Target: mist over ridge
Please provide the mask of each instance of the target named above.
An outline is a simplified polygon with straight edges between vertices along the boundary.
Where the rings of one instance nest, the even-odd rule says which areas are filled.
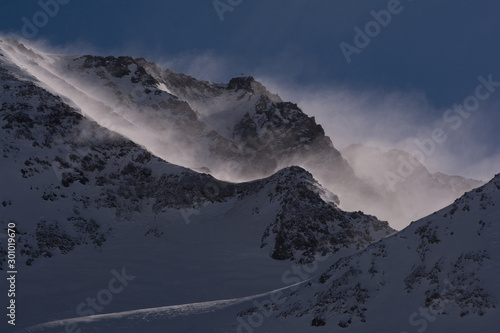
[[[450,203],[465,190],[469,190],[483,183],[459,177],[435,176],[426,170],[426,181],[416,181],[422,174],[402,171],[413,157],[407,157],[406,165],[401,166],[401,152],[388,159],[383,153],[373,154],[362,150],[350,149],[348,155],[336,149],[337,143],[331,141],[322,125],[306,114],[309,108],[314,113],[321,109],[316,103],[322,103],[316,92],[311,93],[312,99],[303,103],[305,114],[297,104],[285,101],[252,77],[237,77],[224,84],[198,80],[194,77],[164,69],[142,58],[88,56],[63,56],[40,51],[15,41],[3,39],[3,50],[13,65],[23,68],[23,72],[36,77],[40,84],[64,98],[81,110],[85,116],[147,148],[151,152],[169,162],[211,174],[220,179],[237,182],[266,177],[287,166],[298,165],[312,172],[316,179],[339,197],[341,208],[351,211],[361,210],[387,220],[397,229]],[[345,129],[347,124],[366,124],[359,107],[352,103],[353,114],[335,113],[331,119]],[[358,97],[345,94],[338,103],[330,101],[329,106],[337,110],[343,108],[349,113],[349,105]],[[400,136],[410,126],[403,123],[403,119],[394,119],[402,124],[401,129],[390,121],[377,130],[381,131],[385,125]],[[362,140],[364,132],[357,129],[344,136],[340,145],[345,145],[359,133]],[[400,97],[383,100],[383,105],[403,105]],[[425,106],[424,99],[416,99],[410,107]],[[425,169],[423,164],[414,164],[416,170]],[[369,92],[364,103],[374,98]],[[372,168],[372,165],[385,165],[382,169]],[[332,96],[336,102],[342,94]],[[363,168],[375,172],[367,175]]]

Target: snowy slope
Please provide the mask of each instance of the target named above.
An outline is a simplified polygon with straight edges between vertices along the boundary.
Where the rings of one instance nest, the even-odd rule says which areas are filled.
[[[231,144],[221,138],[213,131],[208,130],[204,124],[199,121],[194,111],[184,102],[156,87],[158,83],[138,65],[136,60],[129,57],[107,58],[87,56],[77,57],[52,55],[26,48],[24,45],[12,40],[4,40],[0,43],[5,61],[28,75],[33,76],[45,89],[61,97],[69,104],[81,110],[83,115],[95,121],[99,124],[132,140],[138,144],[145,146],[156,155],[165,158],[174,163],[192,168],[211,167],[210,156],[214,155],[214,163],[221,163],[213,152],[217,150],[222,153],[232,149]],[[207,161],[207,165],[202,165],[203,161]]]
[[[213,284],[212,274],[205,274],[212,264],[201,267],[189,267],[192,273],[202,268],[205,275],[200,281],[194,273],[181,283],[195,294],[197,290],[207,296],[207,302],[198,302],[181,295],[188,303],[178,301],[175,295],[180,292],[168,287],[170,280],[186,262],[168,267],[168,272],[161,268],[159,257],[168,253],[167,259],[179,252],[192,259],[220,261],[212,247],[181,247],[173,238],[176,250],[166,251],[158,250],[158,244],[141,244],[140,250],[149,254],[150,261],[158,261],[155,274],[143,276],[144,254],[130,254],[128,259],[123,259],[123,253],[127,251],[127,245],[114,243],[109,247],[114,250],[114,263],[126,265],[128,274],[139,272],[126,290],[115,296],[120,304],[112,303],[105,310],[108,315],[85,317],[74,316],[75,310],[64,312],[66,320],[55,321],[53,315],[29,327],[25,332],[59,332],[72,323],[84,331],[107,332],[134,332],[145,329],[151,332],[254,332],[415,332],[496,332],[500,286],[496,278],[500,272],[499,257],[500,231],[498,227],[500,175],[489,183],[467,194],[448,207],[426,218],[413,223],[410,227],[353,255],[342,258],[332,256],[297,270],[283,262],[262,266],[263,262],[251,262],[250,250],[239,268],[251,266],[256,275],[251,275],[248,269],[240,276],[231,271],[231,254],[225,254],[222,275],[235,274],[220,288],[207,288],[207,284]],[[74,263],[70,255],[56,258],[45,266],[34,266],[50,277],[73,281],[80,279],[77,267],[96,259],[78,255],[80,262]],[[76,292],[76,297],[70,297],[74,307],[106,286],[111,274],[103,269],[104,263],[97,262],[98,266],[91,275],[99,277],[92,285],[94,292]],[[169,296],[171,307],[156,301],[159,297],[157,288],[150,294],[150,285],[164,280],[161,291]],[[237,289],[243,292],[236,298],[226,297],[231,288],[231,282],[238,283]],[[301,287],[290,285],[291,294],[286,290],[275,290],[284,282],[298,282]],[[64,298],[68,298],[72,289],[78,289],[74,284],[65,285]],[[134,310],[122,307],[130,304],[129,292],[137,306]],[[270,286],[267,293],[250,289],[257,286]],[[211,298],[215,291],[227,294],[220,298]],[[74,268],[74,270],[55,272],[58,267]],[[283,282],[269,275],[282,273]],[[207,238],[192,240],[199,245]],[[212,236],[207,229],[203,229],[204,236]],[[177,227],[175,235],[185,236]],[[128,238],[136,246],[138,238]],[[237,241],[233,244],[233,250],[238,248]],[[210,253],[200,254],[208,249]]]
[[[324,327],[326,331],[361,332],[371,331],[378,332],[496,332],[498,325],[498,310],[500,295],[500,283],[497,278],[500,273],[500,174],[485,185],[464,195],[449,206],[427,217],[413,223],[401,232],[382,240],[355,254],[338,260],[318,278],[274,304],[274,314],[281,321],[296,321]]]

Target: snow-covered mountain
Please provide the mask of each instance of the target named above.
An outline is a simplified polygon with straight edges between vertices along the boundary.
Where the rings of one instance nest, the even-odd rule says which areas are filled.
[[[1,188],[12,188],[12,193],[4,192],[2,202],[9,202],[4,208],[20,216],[8,215],[15,220],[34,219],[42,211],[45,218],[36,226],[41,233],[48,233],[61,227],[61,217],[75,225],[78,230],[92,236],[90,240],[98,245],[104,241],[105,234],[99,234],[94,230],[79,230],[89,224],[100,230],[108,229],[96,224],[95,219],[107,221],[118,219],[128,221],[145,218],[148,214],[159,220],[169,209],[184,210],[186,216],[213,203],[247,199],[254,202],[251,215],[258,215],[263,206],[269,209],[276,201],[276,212],[262,239],[262,244],[269,244],[273,249],[272,256],[281,259],[308,260],[292,252],[302,249],[312,256],[318,252],[328,252],[334,249],[334,243],[348,246],[351,242],[359,248],[367,245],[372,241],[370,228],[386,230],[378,235],[374,230],[375,240],[392,231],[386,223],[360,213],[344,213],[337,208],[338,198],[315,181],[309,173],[298,167],[285,168],[268,179],[239,184],[221,182],[206,174],[200,174],[162,161],[142,148],[83,117],[59,98],[51,94],[29,81],[24,81],[5,69],[2,74],[3,91],[2,100],[2,140],[4,144],[2,170],[12,176],[2,179],[7,183]],[[29,218],[17,208],[28,198],[33,201],[33,205],[42,205]],[[338,228],[338,241],[320,239],[308,230],[316,228],[325,237],[332,237],[336,234],[334,225],[328,225],[329,220],[344,224]],[[33,261],[35,256],[46,253],[44,248],[28,251],[31,255],[29,262]],[[61,230],[61,237],[69,242],[68,247],[73,247],[73,239]],[[99,217],[89,214],[92,210],[105,211],[107,215]],[[362,224],[368,233],[351,229],[351,221],[356,229]],[[299,232],[304,232],[302,239],[297,237]],[[47,209],[46,202],[49,208],[57,205],[58,209]],[[267,197],[263,202],[256,197]]]
[[[267,178],[238,184],[220,181],[211,176],[171,164],[155,156],[140,146],[85,117],[66,100],[44,89],[44,85],[0,55],[1,100],[0,117],[2,153],[0,188],[0,228],[5,231],[9,222],[16,225],[18,284],[17,300],[20,304],[18,325],[24,327],[53,320],[79,316],[86,311],[74,311],[81,299],[94,290],[95,282],[107,275],[114,268],[119,272],[122,266],[139,280],[126,299],[107,307],[106,312],[169,304],[177,304],[251,295],[281,286],[282,268],[290,263],[305,264],[329,255],[339,257],[356,251],[394,232],[387,223],[360,212],[345,212],[338,208],[338,197],[319,184],[310,173],[299,167],[287,167]],[[7,270],[7,244],[2,241],[0,245],[0,270]],[[248,284],[250,277],[263,281]],[[120,261],[121,266],[102,268]],[[259,267],[269,267],[268,273],[262,273]]]
[[[353,255],[342,258],[334,263],[316,279],[290,294],[284,294],[275,304],[268,304],[269,311],[279,318],[287,318],[301,323],[308,322],[314,326],[324,326],[328,330],[343,328],[345,332],[385,331],[390,332],[496,332],[498,323],[498,303],[500,295],[500,283],[497,278],[500,272],[500,174],[485,185],[465,194],[449,206],[413,223],[401,232],[384,239]],[[241,315],[246,316],[253,314],[251,309]]]
[[[172,163],[211,174],[219,179],[234,181],[247,181],[269,176],[283,168],[294,165],[300,166],[311,172],[320,183],[339,196],[341,208],[351,211],[362,210],[372,214],[378,214],[395,225],[406,225],[412,219],[423,216],[435,210],[435,204],[463,194],[446,187],[437,192],[429,192],[426,187],[411,190],[417,196],[428,198],[431,206],[425,207],[410,200],[394,200],[395,194],[356,174],[352,167],[335,147],[320,125],[307,115],[295,104],[283,101],[251,77],[234,78],[228,84],[217,84],[161,69],[155,64],[141,58],[53,55],[8,39],[2,39],[0,44],[5,64],[33,79],[50,92],[61,97],[67,104],[80,110],[84,116],[146,148],[155,155]],[[470,190],[476,185],[464,181],[458,187]]]
[[[498,178],[456,201],[454,205],[415,223],[397,234],[388,223],[360,211],[384,211],[397,204],[407,216],[428,206],[412,206],[410,200],[397,201],[399,193],[411,193],[411,182],[429,181],[414,194],[428,193],[431,198],[467,190],[479,184],[459,177],[424,173],[395,191],[381,190],[376,175],[359,174],[358,164],[346,150],[347,160],[337,151],[320,126],[292,103],[284,102],[251,77],[234,78],[227,84],[215,84],[165,70],[143,59],[124,57],[68,56],[49,54],[12,40],[0,39],[0,142],[2,149],[0,172],[0,270],[7,271],[7,246],[3,230],[15,223],[17,255],[17,330],[24,332],[94,331],[99,332],[255,332],[297,332],[345,330],[379,330],[388,320],[388,314],[395,313],[399,318],[386,328],[404,330],[413,311],[439,301],[444,286],[449,315],[427,320],[439,332],[455,325],[469,329],[479,314],[491,325],[498,296],[498,286],[493,279],[498,273]],[[8,280],[1,279],[0,288],[8,291]],[[386,170],[395,170],[389,156]],[[13,329],[2,322],[1,332]]]

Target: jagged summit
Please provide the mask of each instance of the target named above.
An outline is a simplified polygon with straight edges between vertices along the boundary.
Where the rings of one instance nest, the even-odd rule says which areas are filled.
[[[264,85],[257,81],[252,76],[242,77],[232,78],[225,89],[232,90],[244,90],[256,96],[266,96],[274,102],[282,102],[282,99],[276,94],[272,94],[268,91]]]
[[[130,76],[130,81],[133,83],[140,83],[146,87],[156,87],[159,83],[146,69],[146,65],[150,64],[147,68],[151,71],[153,63],[149,63],[144,60],[144,58],[134,58],[126,56],[118,56],[120,57],[109,56],[105,57],[101,56],[84,55],[84,56],[75,58],[74,62],[83,59],[82,69],[102,68],[109,72],[112,77],[119,78],[126,76]],[[132,65],[136,66],[136,70],[132,73]]]
[[[232,78],[228,84],[226,89],[231,90],[245,90],[249,92],[254,93],[253,89],[252,88],[252,84],[257,81],[255,81],[254,77],[250,76],[245,76],[247,77],[240,77]]]

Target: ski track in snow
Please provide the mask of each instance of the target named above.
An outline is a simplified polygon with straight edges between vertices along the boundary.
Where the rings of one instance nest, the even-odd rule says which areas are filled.
[[[151,308],[139,309],[120,312],[111,313],[80,317],[70,318],[42,323],[31,326],[24,329],[19,332],[35,332],[42,329],[59,327],[71,324],[86,323],[90,323],[110,319],[119,319],[127,317],[134,318],[140,320],[147,320],[148,316],[161,317],[168,319],[180,316],[194,315],[217,311],[235,305],[273,294],[305,283],[314,278],[312,278],[281,288],[264,293],[239,298],[192,303]]]

